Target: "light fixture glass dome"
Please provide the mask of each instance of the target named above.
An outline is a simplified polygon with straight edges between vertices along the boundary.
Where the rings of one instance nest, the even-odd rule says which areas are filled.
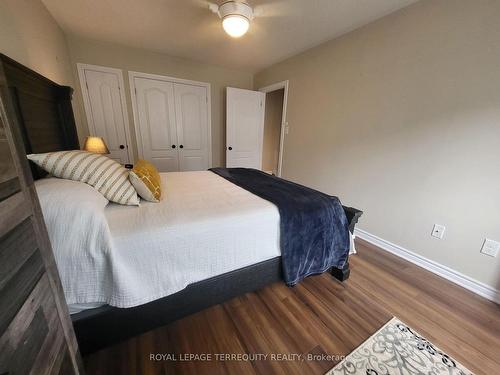
[[[242,36],[248,31],[249,27],[249,21],[246,17],[239,15],[229,15],[224,17],[222,23],[223,27],[227,34],[228,34],[232,37],[237,38]]]

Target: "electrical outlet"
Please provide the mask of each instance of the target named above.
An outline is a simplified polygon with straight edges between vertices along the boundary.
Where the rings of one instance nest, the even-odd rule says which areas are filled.
[[[495,241],[490,239],[485,239],[481,249],[481,253],[482,253],[489,256],[495,257],[498,255],[500,248],[500,242]]]
[[[439,239],[443,239],[444,233],[446,228],[443,225],[435,224],[431,233],[431,237],[432,236]]]

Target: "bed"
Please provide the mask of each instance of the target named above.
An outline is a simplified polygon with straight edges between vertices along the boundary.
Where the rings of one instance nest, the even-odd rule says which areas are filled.
[[[114,293],[104,295],[96,288],[83,298],[81,290],[93,290],[87,287],[78,289],[81,282],[90,284],[104,274],[92,262],[88,262],[84,277],[71,279],[71,272],[76,272],[74,266],[85,262],[85,254],[75,253],[70,256],[73,262],[69,272],[62,271],[60,258],[57,264],[64,283],[73,285],[71,290],[65,293],[70,305],[92,302],[105,305],[83,310],[71,316],[81,351],[85,354],[167,323],[210,306],[283,279],[279,241],[280,214],[274,205],[209,171],[181,172],[164,175],[167,200],[162,203],[142,203],[140,208],[110,204],[103,213],[113,245],[112,255],[101,261],[117,280],[111,280]],[[79,148],[71,102],[71,88],[58,85],[10,59],[2,55],[2,62],[16,116],[15,122],[26,153],[38,153]],[[31,164],[32,175],[36,182],[43,208],[44,198],[41,192],[47,183],[43,171]],[[343,207],[351,234],[362,212],[354,208]],[[349,265],[347,261],[343,267],[328,270],[337,280],[344,281],[349,275]],[[146,259],[136,253],[142,246],[154,255]],[[161,237],[154,231],[169,227],[169,235]],[[126,267],[140,271],[131,276]],[[154,246],[144,246],[144,240],[154,242]],[[109,279],[101,284],[109,286]]]
[[[70,311],[84,304],[105,304],[120,308],[132,308],[178,292],[191,284],[280,256],[279,239],[279,213],[275,206],[209,171],[161,173],[164,199],[157,203],[142,201],[139,207],[109,203],[84,183],[54,178],[39,179],[35,184],[61,277]],[[79,197],[78,201],[73,200],[75,195]],[[73,275],[79,275],[77,281]]]

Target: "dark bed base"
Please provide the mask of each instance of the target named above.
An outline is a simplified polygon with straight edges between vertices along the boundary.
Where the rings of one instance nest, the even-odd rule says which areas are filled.
[[[181,318],[209,307],[226,301],[237,296],[260,289],[274,282],[282,281],[281,256],[189,285],[181,291],[166,297],[132,308],[119,308],[108,306],[88,310],[72,315],[73,324],[81,353],[85,355],[110,345],[167,324]],[[353,208],[344,207],[349,224],[349,229],[353,234],[355,225],[363,212]],[[343,269],[332,268],[329,273],[340,281],[345,281],[349,275],[349,266],[347,262]]]
[[[113,344],[167,324],[176,320],[217,304],[222,303],[237,296],[260,289],[274,282],[282,281],[281,257],[276,257],[271,259],[192,284],[181,291],[166,297],[132,308],[119,308],[108,306],[88,310],[72,315],[73,324],[82,355],[86,355]],[[346,275],[350,272],[347,266],[342,270],[332,268],[331,272],[334,277]]]
[[[77,336],[80,350],[83,355],[93,352],[117,342],[126,339],[167,324],[178,319],[248,292],[254,291],[272,283],[281,280],[281,256],[195,283],[176,293],[140,306],[125,309],[106,306],[72,315],[74,329]]]

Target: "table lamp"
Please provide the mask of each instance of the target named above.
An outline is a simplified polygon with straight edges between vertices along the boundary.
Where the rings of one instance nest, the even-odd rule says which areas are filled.
[[[108,154],[110,153],[102,137],[88,136],[85,141],[84,145],[83,150],[94,153],[103,154]]]

